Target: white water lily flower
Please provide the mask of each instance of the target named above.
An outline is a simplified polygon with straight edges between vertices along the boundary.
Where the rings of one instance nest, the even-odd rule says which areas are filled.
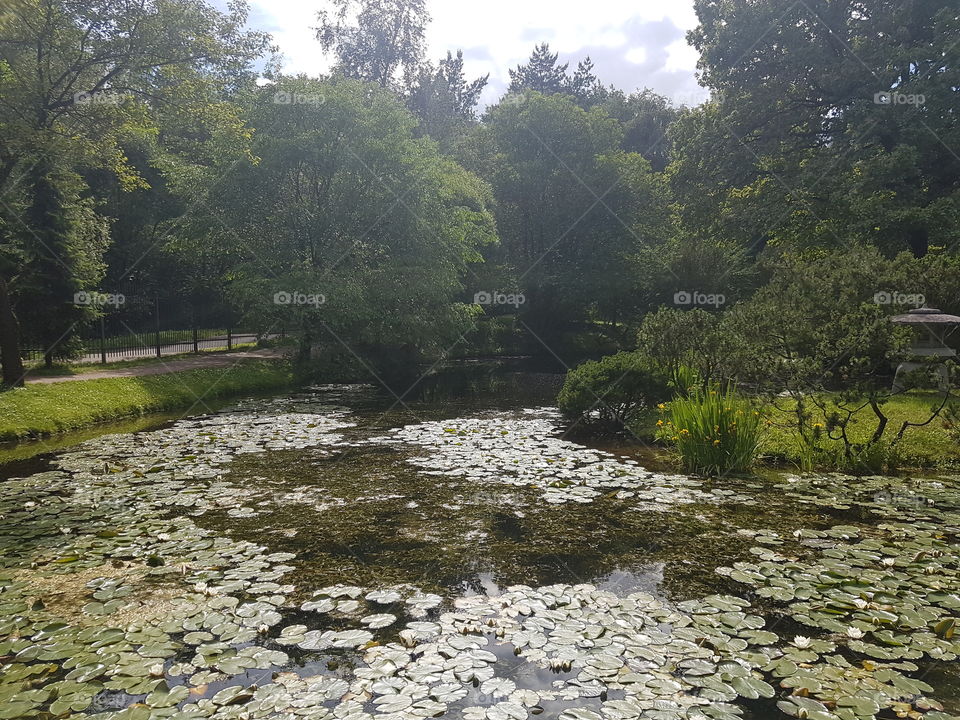
[[[869,603],[865,600],[861,598],[855,598],[852,603],[859,609],[864,609],[868,607]]]
[[[162,663],[158,663],[150,666],[148,670],[151,677],[163,677],[165,673],[164,672],[164,667]]]
[[[811,639],[807,637],[798,635],[793,638],[792,644],[799,649],[806,649],[810,647],[812,643]]]
[[[881,564],[886,567],[890,567],[894,566],[896,562],[896,558],[886,557],[881,560]]]
[[[865,635],[864,631],[858,628],[854,627],[849,627],[846,631],[847,638],[856,639],[862,639]]]

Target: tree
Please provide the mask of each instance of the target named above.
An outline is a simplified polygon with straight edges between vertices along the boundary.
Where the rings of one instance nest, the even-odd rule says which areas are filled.
[[[621,320],[632,305],[636,287],[632,269],[640,248],[662,242],[668,211],[660,193],[661,188],[643,157],[619,150],[623,135],[618,123],[599,108],[581,109],[570,96],[526,91],[522,102],[502,103],[488,112],[484,126],[463,150],[467,166],[491,180],[497,200],[497,221],[503,246],[491,252],[493,264],[506,264],[520,281],[527,300],[522,310],[526,322],[546,342],[595,314],[609,322]]]
[[[550,52],[549,43],[543,43],[536,46],[527,63],[509,71],[511,82],[508,93],[513,94],[521,94],[526,90],[530,90],[545,94],[555,94],[567,92],[569,84],[569,79],[567,75],[568,64],[558,65],[558,54]]]
[[[628,152],[638,153],[648,160],[655,171],[662,172],[670,161],[671,144],[668,133],[672,125],[681,116],[681,111],[673,107],[666,98],[648,89],[628,95],[619,90],[609,92],[602,103],[604,110],[623,125],[624,133],[622,148]]]
[[[10,0],[0,18],[0,188],[6,215],[0,223],[0,309],[5,383],[21,383],[17,313],[39,311],[28,288],[57,294],[40,319],[50,327],[31,329],[57,345],[68,341],[73,321],[86,313],[66,306],[74,288],[97,281],[103,269],[100,263],[105,226],[80,172],[97,168],[113,173],[126,191],[145,186],[143,179],[127,161],[122,145],[136,138],[159,145],[155,120],[159,112],[194,117],[193,125],[208,130],[215,125],[225,130],[216,136],[242,144],[244,134],[236,113],[222,98],[249,77],[248,64],[268,48],[265,35],[243,31],[246,8],[240,3],[224,14],[197,0],[153,0],[123,4],[102,0],[79,4],[62,0]],[[189,148],[193,153],[207,142],[211,134],[191,136]],[[48,346],[48,359],[62,350]]]
[[[463,51],[457,51],[456,57],[450,53],[435,67],[428,63],[419,68],[412,79],[406,94],[407,107],[420,119],[422,132],[444,145],[448,145],[476,120],[475,112],[480,96],[488,81],[489,75],[468,81],[464,72]]]
[[[325,52],[333,52],[337,60],[335,70],[348,77],[371,81],[383,87],[393,86],[399,73],[414,74],[422,63],[425,45],[425,29],[430,19],[423,0],[328,0],[327,7],[319,12],[316,36]]]
[[[594,65],[589,56],[579,62],[576,70],[567,83],[568,92],[575,97],[579,105],[586,108],[604,101],[610,93],[600,82],[593,72]]]
[[[960,144],[960,128],[955,111],[960,90],[960,51],[955,42],[960,22],[953,0],[891,4],[877,0],[741,3],[698,0],[695,5],[701,23],[688,37],[700,52],[702,81],[720,98],[684,128],[677,174],[688,188],[681,199],[694,205],[705,199],[704,214],[728,220],[727,231],[740,234],[743,242],[794,247],[839,247],[859,242],[875,244],[891,256],[906,248],[919,257],[934,248],[955,245],[960,207],[960,158],[943,150]]]
[[[264,332],[282,325],[298,330],[303,361],[318,348],[328,362],[348,362],[382,376],[412,371],[421,360],[441,358],[471,325],[472,311],[457,301],[469,264],[480,261],[479,247],[496,240],[489,186],[440,154],[431,140],[414,138],[415,120],[394,95],[373,84],[345,78],[322,81],[287,77],[261,92],[250,113],[257,130],[255,150],[259,162],[241,162],[213,188],[211,202],[184,217],[176,235],[189,239],[188,250],[202,255],[211,246],[231,261],[225,278],[239,306]],[[272,101],[278,92],[303,99],[303,103],[279,104]]]

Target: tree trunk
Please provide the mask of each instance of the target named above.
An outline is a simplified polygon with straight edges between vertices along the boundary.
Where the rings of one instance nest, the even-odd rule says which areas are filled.
[[[9,387],[22,386],[24,382],[24,368],[20,354],[19,331],[19,324],[13,310],[5,280],[0,276],[0,365],[2,365],[2,384]]]

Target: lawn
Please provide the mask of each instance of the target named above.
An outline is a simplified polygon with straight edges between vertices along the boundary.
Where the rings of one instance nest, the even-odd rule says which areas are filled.
[[[908,428],[903,438],[897,445],[900,468],[912,468],[954,467],[960,464],[960,442],[952,438],[941,417],[925,426]],[[760,446],[761,462],[772,465],[801,465],[804,454],[791,412],[795,406],[792,400],[783,397],[775,406],[765,405],[763,414],[770,423],[766,429]],[[930,418],[931,407],[939,404],[940,396],[933,392],[913,391],[892,399],[883,405],[883,410],[889,419],[883,438],[888,442],[894,438],[904,421],[923,422]],[[876,419],[868,407],[859,414],[848,429],[848,435],[854,442],[867,442],[875,429]],[[634,420],[631,426],[633,433],[641,439],[652,440],[656,432],[655,423],[659,416],[655,411],[646,411]],[[842,451],[842,442],[831,440],[824,435],[819,446],[828,453]],[[821,461],[817,469],[833,470],[838,468],[825,466]],[[823,422],[823,417],[814,417],[810,423]]]
[[[229,368],[222,367],[199,369],[160,375],[98,379],[46,384],[37,384],[0,393],[0,441],[41,437],[84,428],[99,422],[173,409],[195,407],[198,411],[204,408],[203,402],[242,393],[253,393],[278,389],[289,386],[293,381],[291,372],[286,362],[248,360]]]

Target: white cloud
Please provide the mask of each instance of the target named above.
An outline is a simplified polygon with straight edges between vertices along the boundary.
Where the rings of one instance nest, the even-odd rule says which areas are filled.
[[[458,0],[427,0],[433,20],[428,30],[429,57],[435,60],[456,49],[465,50],[467,72],[471,77],[490,73],[490,85],[484,99],[487,103],[497,98],[509,83],[508,70],[525,61],[536,43],[545,41],[573,66],[588,53],[593,58],[599,79],[628,91],[647,86],[670,97],[687,96],[698,91],[694,73],[698,53],[687,46],[683,35],[697,24],[691,0],[590,0],[487,0],[483,3],[465,3]],[[285,72],[317,74],[331,67],[314,37],[315,16],[320,3],[305,3],[298,0],[252,0],[251,25],[272,33],[283,54]]]

